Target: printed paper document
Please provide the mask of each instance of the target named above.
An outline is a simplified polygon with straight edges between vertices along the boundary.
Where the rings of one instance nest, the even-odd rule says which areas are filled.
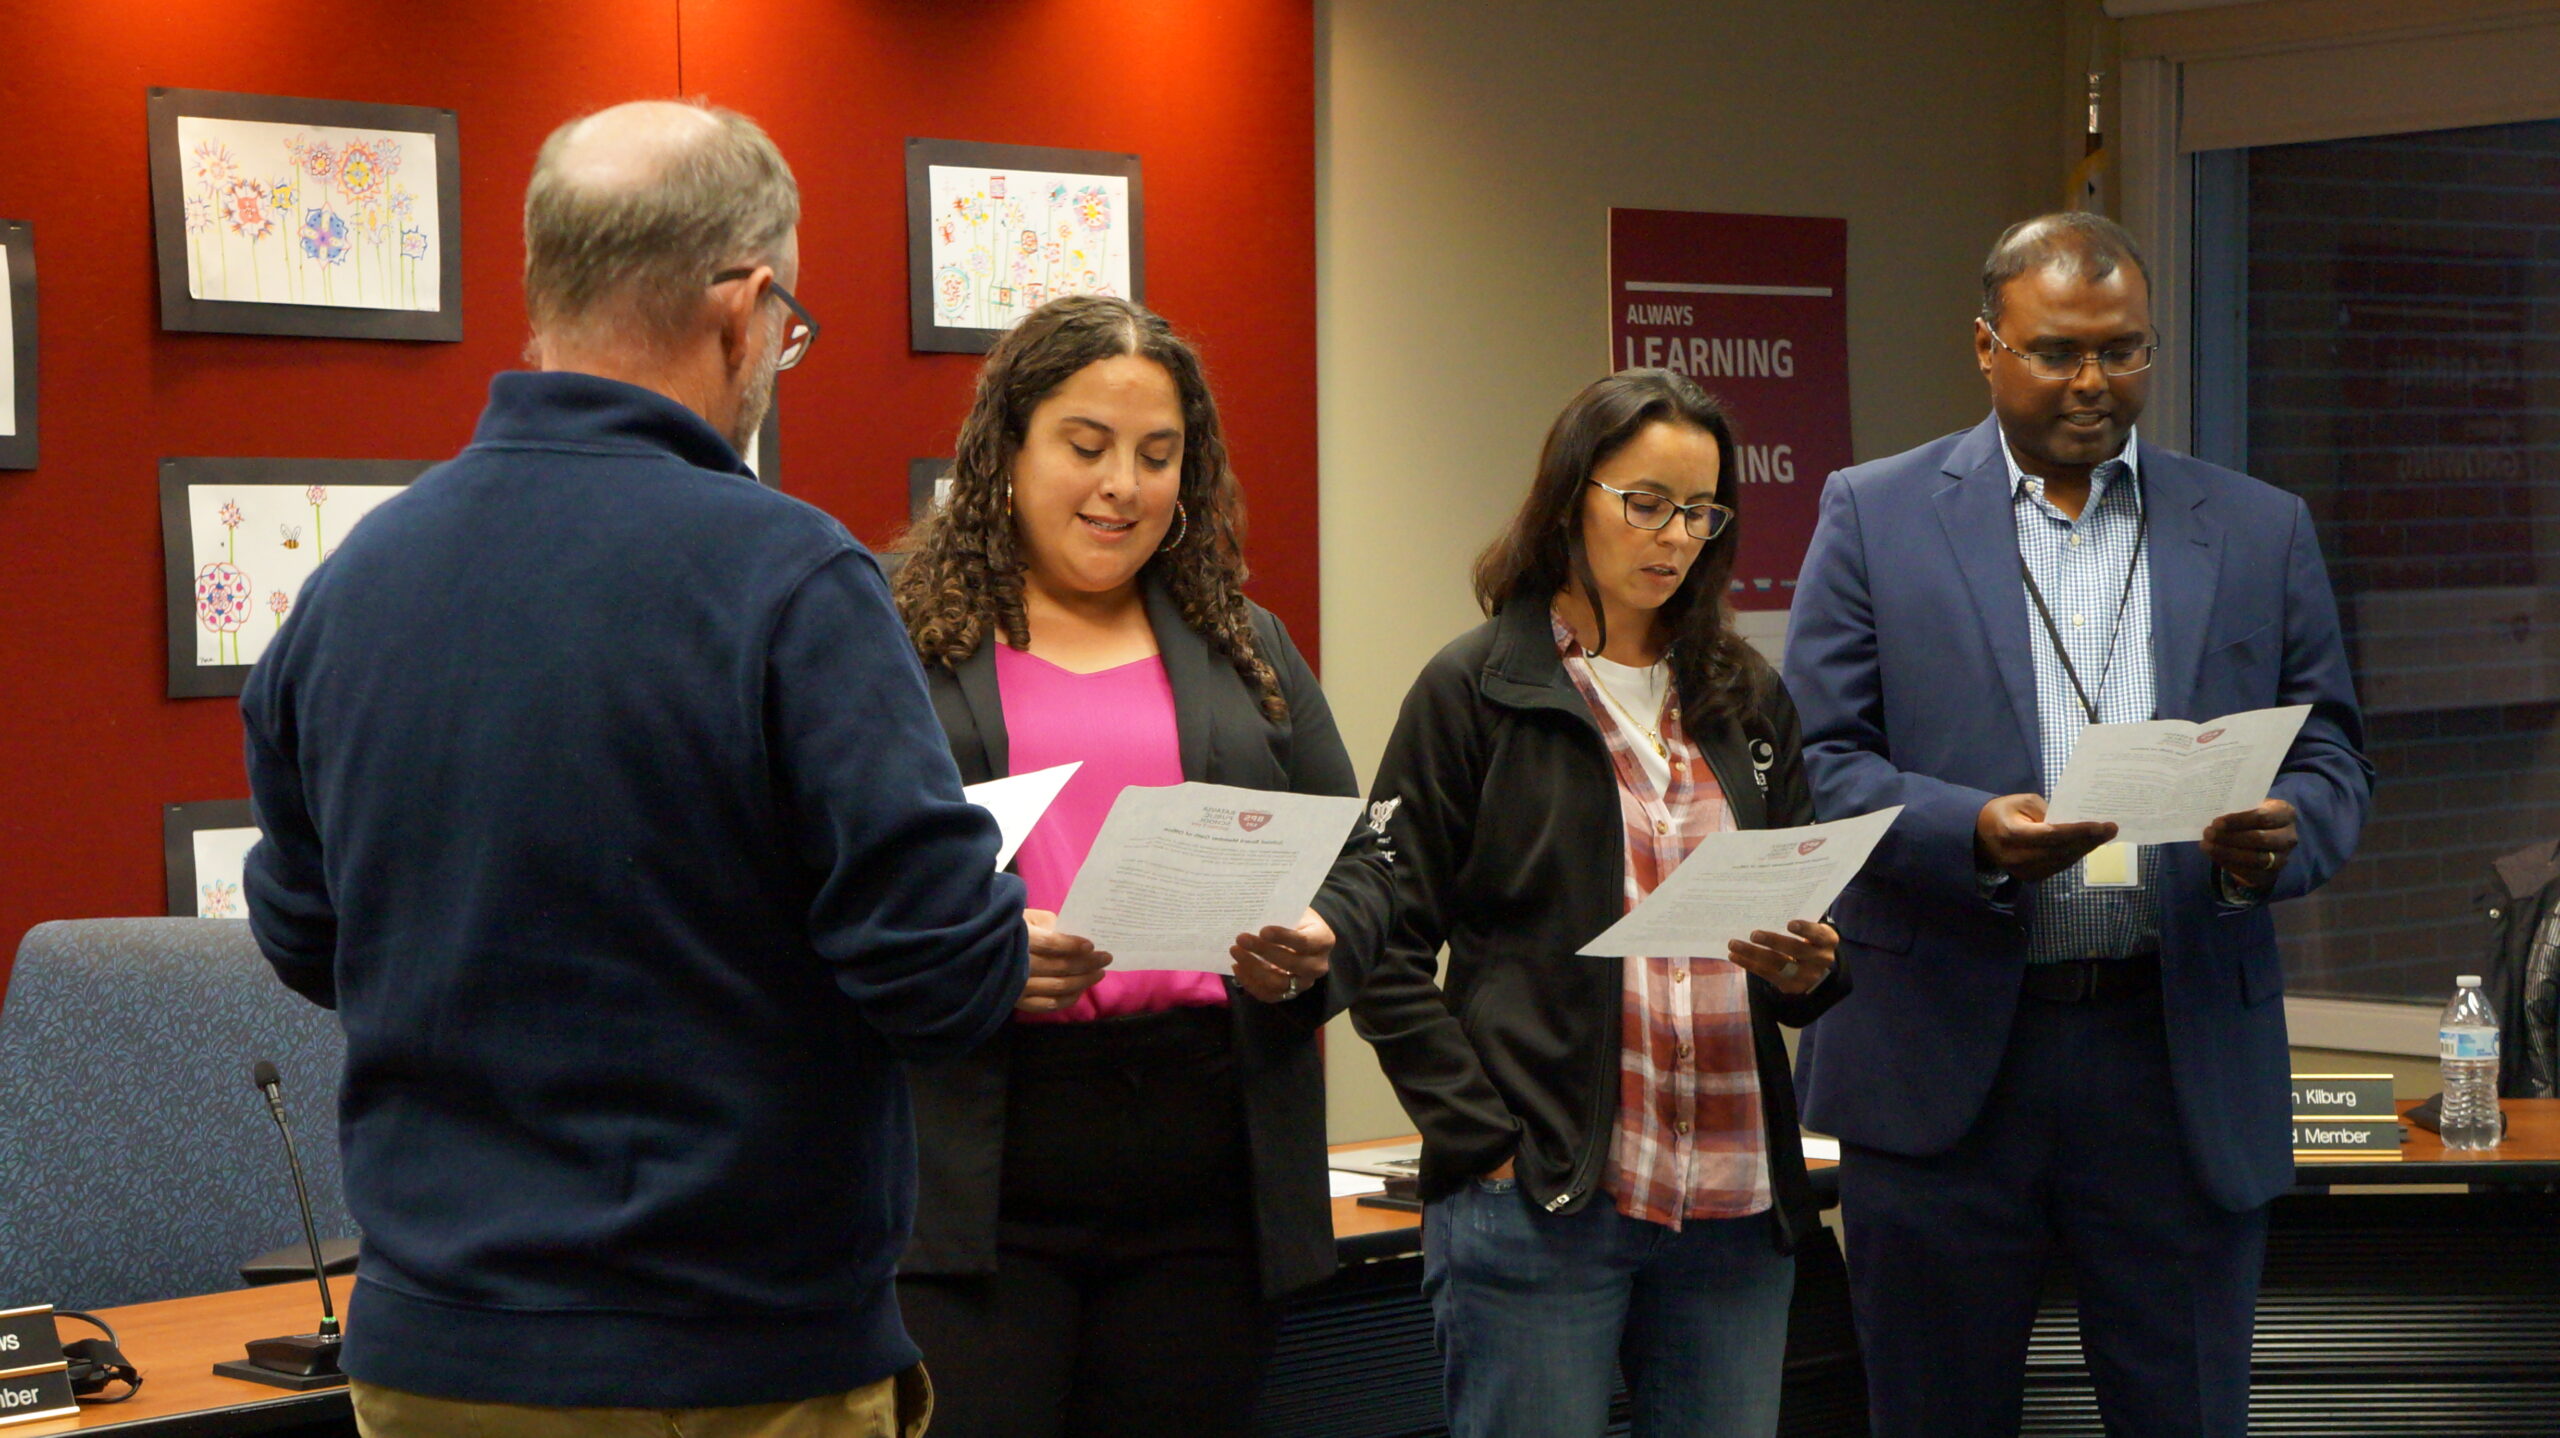
[[[1897,805],[1861,817],[1789,829],[1709,833],[1647,899],[1579,951],[1583,956],[1725,957],[1728,942],[1758,931],[1784,932],[1789,920],[1822,918],[1860,868],[1902,809]]]
[[[1009,864],[1020,847],[1082,764],[1079,760],[1046,769],[964,786],[964,798],[988,811],[998,822],[1002,841],[994,865],[1000,872]]]
[[[2200,723],[2172,720],[2090,726],[2084,730],[2046,808],[2049,823],[2108,821],[2119,825],[2118,843],[2149,844],[2198,841],[2211,819],[2252,808],[2264,800],[2311,707],[2306,704],[2227,715]]]
[[[1331,1171],[1328,1175],[1330,1186],[1330,1196],[1335,1199],[1384,1192],[1385,1180],[1379,1177],[1365,1174]]]
[[[1227,953],[1236,936],[1268,926],[1298,924],[1364,808],[1359,797],[1301,795],[1192,782],[1174,786],[1126,788],[1119,794],[1059,912],[1058,932],[1084,937],[1113,956],[1113,970],[1184,970],[1225,973],[1233,967]]]

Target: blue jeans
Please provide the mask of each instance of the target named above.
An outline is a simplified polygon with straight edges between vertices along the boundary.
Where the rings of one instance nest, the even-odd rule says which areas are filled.
[[[1597,1438],[1606,1428],[1614,1364],[1623,1368],[1632,1403],[1632,1438],[1767,1438],[1776,1431],[1795,1263],[1773,1249],[1768,1217],[1688,1221],[1680,1232],[1620,1215],[1604,1192],[1573,1214],[1542,1213],[1508,1180],[1475,1180],[1425,1211],[1423,1292],[1432,1304],[1452,1438]]]

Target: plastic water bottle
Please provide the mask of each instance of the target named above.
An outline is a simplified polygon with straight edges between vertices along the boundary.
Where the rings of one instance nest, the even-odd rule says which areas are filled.
[[[2497,1096],[2499,1081],[2499,1027],[2482,993],[2479,975],[2458,976],[2456,993],[2442,1013],[2439,1030],[2442,1100],[2439,1129],[2444,1148],[2479,1150],[2498,1146],[2502,1132]]]

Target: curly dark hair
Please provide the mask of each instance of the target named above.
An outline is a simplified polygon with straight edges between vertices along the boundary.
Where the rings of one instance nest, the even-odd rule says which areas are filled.
[[[1687,426],[1709,434],[1719,456],[1717,501],[1736,511],[1736,518],[1703,549],[1680,587],[1657,613],[1669,641],[1672,674],[1683,703],[1713,717],[1739,716],[1751,708],[1771,675],[1766,662],[1735,630],[1727,593],[1742,527],[1735,441],[1726,409],[1682,374],[1659,369],[1631,369],[1596,381],[1574,396],[1549,430],[1529,492],[1510,525],[1481,554],[1474,569],[1475,596],[1488,615],[1515,601],[1545,605],[1570,586],[1592,595],[1596,588],[1582,542],[1583,489],[1595,470],[1655,421]],[[1595,598],[1594,615],[1601,628],[1597,647],[1606,647],[1606,620]]]
[[[1139,578],[1163,583],[1185,623],[1231,663],[1275,723],[1288,715],[1277,675],[1260,651],[1243,587],[1249,573],[1242,558],[1243,500],[1228,456],[1218,413],[1198,353],[1157,314],[1120,298],[1079,295],[1049,301],[999,339],[979,374],[973,403],[958,433],[948,501],[914,525],[893,547],[906,557],[894,580],[894,597],[922,660],[955,669],[996,631],[1017,649],[1029,648],[1023,576],[1027,567],[1012,520],[1010,475],[1034,409],[1083,368],[1106,359],[1133,354],[1160,364],[1175,383],[1184,422],[1178,497],[1185,516],[1174,539],[1146,561]]]

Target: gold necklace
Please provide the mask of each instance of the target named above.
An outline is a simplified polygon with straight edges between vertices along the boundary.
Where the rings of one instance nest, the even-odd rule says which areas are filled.
[[[1658,757],[1668,760],[1668,750],[1659,728],[1646,725],[1632,713],[1618,696],[1596,664],[1586,664],[1594,684],[1610,707],[1638,729],[1656,751]],[[1672,705],[1666,693],[1666,706],[1676,718],[1676,705]],[[1598,659],[1600,656],[1586,655],[1587,659]],[[1657,661],[1656,667],[1668,661]]]

